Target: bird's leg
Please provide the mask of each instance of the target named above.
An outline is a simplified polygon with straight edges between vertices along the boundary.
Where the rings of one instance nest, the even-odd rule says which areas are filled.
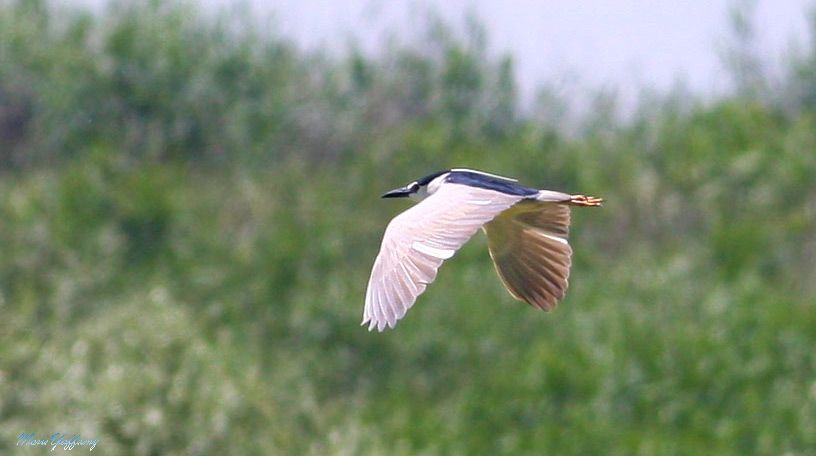
[[[601,206],[604,199],[595,197],[583,195],[571,195],[570,199],[567,203],[570,205],[579,206],[590,207]]]

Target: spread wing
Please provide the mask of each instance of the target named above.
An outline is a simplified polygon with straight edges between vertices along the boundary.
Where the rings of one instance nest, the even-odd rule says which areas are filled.
[[[524,198],[522,196],[510,195],[491,190],[450,183],[445,183],[434,194],[395,217],[386,228],[380,251],[375,261],[367,289],[362,324],[368,324],[370,331],[376,327],[381,332],[386,326],[394,327],[414,303],[416,299],[434,279],[441,264],[453,255],[481,227],[499,214]]]
[[[515,298],[547,311],[552,310],[564,296],[568,285],[572,250],[567,241],[570,221],[570,211],[568,206],[552,202],[525,200],[501,214],[485,226],[488,239],[489,250],[499,276],[508,290]]]

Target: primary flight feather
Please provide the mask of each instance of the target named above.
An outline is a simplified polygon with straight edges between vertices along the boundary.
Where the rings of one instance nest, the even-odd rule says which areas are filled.
[[[431,174],[385,194],[384,198],[411,197],[421,201],[396,217],[387,226],[379,253],[375,261],[367,288],[362,324],[379,331],[396,325],[436,276],[438,268],[481,228],[487,233],[490,255],[502,282],[512,296],[544,310],[551,310],[565,294],[568,282],[572,250],[567,241],[570,221],[570,206],[601,206],[602,200],[598,198],[524,187],[513,179],[468,169],[452,169]]]

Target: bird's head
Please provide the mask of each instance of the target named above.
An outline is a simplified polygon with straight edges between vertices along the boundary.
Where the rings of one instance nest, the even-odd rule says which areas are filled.
[[[438,188],[444,179],[445,175],[449,173],[449,170],[444,170],[423,177],[412,182],[405,186],[391,190],[382,195],[382,198],[393,198],[410,197],[413,199],[421,200],[434,193]]]

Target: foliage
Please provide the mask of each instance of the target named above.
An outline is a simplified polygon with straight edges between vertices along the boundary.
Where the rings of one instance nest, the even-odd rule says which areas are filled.
[[[816,116],[805,96],[794,108],[744,93],[708,101],[659,98],[623,122],[610,110],[592,109],[577,132],[568,132],[518,108],[511,59],[492,56],[478,26],[463,37],[431,19],[428,36],[373,57],[354,51],[343,57],[306,53],[243,14],[207,16],[191,5],[170,2],[120,3],[94,14],[23,0],[0,3],[0,305],[0,449],[11,452],[21,432],[63,432],[101,439],[97,449],[107,454],[770,454],[811,454],[816,446],[816,205]],[[606,197],[604,209],[573,212],[574,266],[569,294],[553,314],[537,313],[509,297],[496,278],[479,235],[456,256],[396,330],[378,335],[358,327],[366,280],[385,222],[406,205],[377,199],[377,193],[431,171],[453,166],[468,166],[521,177],[525,183]],[[791,63],[790,94],[807,86],[808,53]]]

